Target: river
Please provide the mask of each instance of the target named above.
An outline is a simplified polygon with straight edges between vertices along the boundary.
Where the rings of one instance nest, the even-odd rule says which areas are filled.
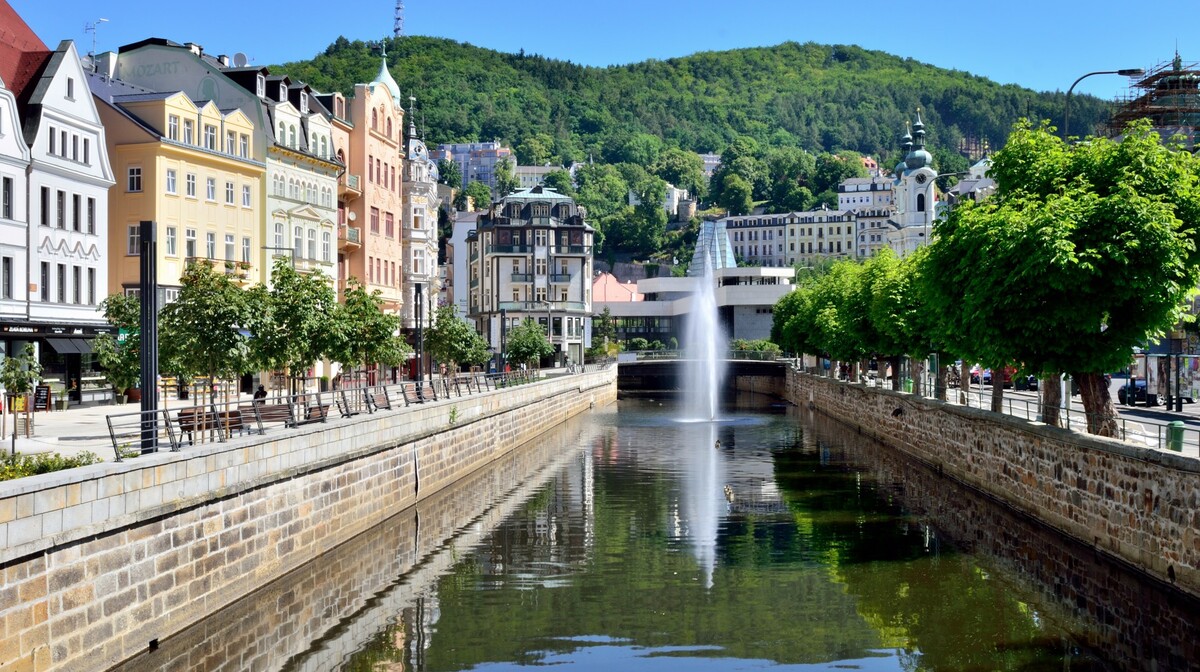
[[[503,670],[550,665],[582,670],[1066,670],[1183,670],[1200,660],[1192,630],[1200,605],[1056,535],[872,441],[806,411],[742,405],[725,409],[719,423],[681,423],[671,402],[625,400],[576,419],[453,491],[430,500],[244,599],[123,666],[129,670]]]

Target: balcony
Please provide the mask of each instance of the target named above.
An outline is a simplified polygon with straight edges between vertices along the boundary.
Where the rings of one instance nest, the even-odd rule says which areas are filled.
[[[345,173],[338,179],[339,187],[339,198],[345,197],[354,198],[361,196],[362,192],[361,187],[361,176]]]
[[[572,274],[550,274],[549,278],[549,282],[553,284],[563,284],[570,283],[572,278]]]
[[[491,245],[487,247],[487,254],[503,255],[504,254],[531,254],[533,249],[532,246],[524,245]]]
[[[338,232],[338,250],[341,251],[358,249],[361,245],[361,229],[358,227],[340,226]]]
[[[592,250],[592,246],[576,245],[571,245],[567,246],[556,246],[552,248],[552,253],[556,255],[565,256],[591,256]]]
[[[534,278],[533,274],[523,273],[511,273],[511,281],[515,283],[532,283]]]
[[[511,312],[524,312],[545,314],[547,310],[546,302],[539,301],[511,301],[509,302],[499,302],[498,308]],[[573,313],[584,312],[586,308],[586,303],[578,301],[552,301],[549,309],[552,314]]]

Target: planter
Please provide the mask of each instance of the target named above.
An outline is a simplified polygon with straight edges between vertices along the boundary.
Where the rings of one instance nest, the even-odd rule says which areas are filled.
[[[127,390],[128,402],[141,402],[141,392],[140,388],[130,388]]]
[[[114,396],[115,402],[118,405],[123,405],[127,403],[127,396],[122,394],[118,394]]]
[[[65,398],[60,398],[55,400],[54,404],[55,410],[63,411],[68,410],[69,400]]]

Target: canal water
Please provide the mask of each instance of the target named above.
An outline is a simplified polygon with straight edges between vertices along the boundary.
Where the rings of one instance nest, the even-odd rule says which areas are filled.
[[[128,670],[503,670],[547,666],[584,670],[1088,670],[1184,670],[1200,663],[1193,630],[1200,606],[959,486],[888,449],[805,410],[758,408],[752,403],[725,408],[718,423],[680,423],[673,403],[630,399],[579,418],[455,490],[424,503],[217,614],[124,666]]]

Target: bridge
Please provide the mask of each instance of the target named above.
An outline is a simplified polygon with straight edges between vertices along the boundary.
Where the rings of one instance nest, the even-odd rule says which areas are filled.
[[[619,392],[652,393],[678,392],[686,383],[684,378],[686,369],[697,360],[687,358],[683,350],[624,352],[618,363],[617,383]],[[775,354],[756,351],[729,351],[720,361],[726,368],[725,387],[730,393],[738,387],[738,378],[775,378],[782,384],[792,360],[779,358]]]

